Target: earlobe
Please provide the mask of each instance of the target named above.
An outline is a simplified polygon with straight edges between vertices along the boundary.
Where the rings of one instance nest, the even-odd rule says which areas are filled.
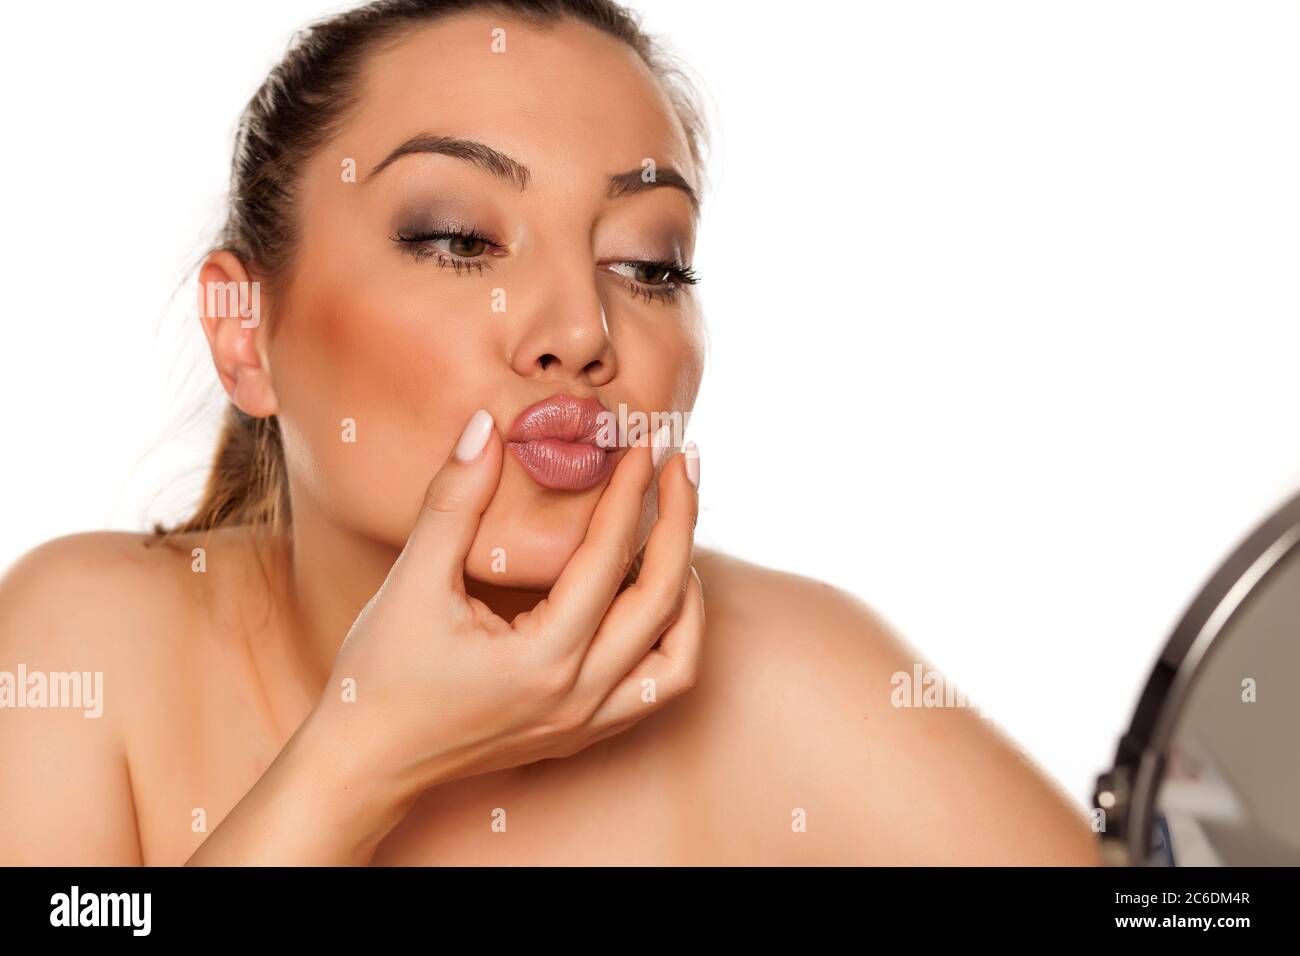
[[[248,416],[263,418],[276,414],[278,406],[267,364],[259,346],[266,304],[260,282],[254,279],[238,256],[228,250],[216,250],[208,256],[199,271],[198,296],[199,316],[218,376],[232,402]]]
[[[236,369],[234,385],[228,391],[233,404],[248,415],[259,418],[269,417],[276,414],[278,410],[277,400],[268,375],[259,367],[243,366]]]

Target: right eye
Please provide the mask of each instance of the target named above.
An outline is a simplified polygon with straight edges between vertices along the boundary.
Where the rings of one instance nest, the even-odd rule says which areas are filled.
[[[490,239],[472,230],[399,231],[392,239],[405,247],[417,262],[433,259],[441,266],[452,266],[458,272],[465,268],[474,268],[481,272],[483,267],[491,264],[484,261],[492,250],[498,247]]]

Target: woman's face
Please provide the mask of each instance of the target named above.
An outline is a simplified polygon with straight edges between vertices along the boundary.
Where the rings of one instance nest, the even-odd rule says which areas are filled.
[[[373,541],[400,548],[412,526],[430,478],[445,460],[475,409],[487,408],[505,439],[522,412],[551,397],[586,399],[587,414],[600,406],[635,423],[635,413],[689,413],[703,371],[700,320],[694,291],[661,263],[690,267],[694,250],[696,181],[685,134],[657,83],[632,49],[613,38],[571,20],[544,31],[489,13],[462,15],[415,31],[370,57],[362,75],[360,106],[307,167],[301,186],[298,250],[289,287],[269,315],[274,329],[265,344],[293,490],[295,519],[317,516]],[[542,440],[507,447],[498,491],[485,514],[466,567],[470,577],[503,587],[547,588],[577,547],[619,452],[563,448]],[[654,517],[653,488],[642,513],[642,542]],[[455,155],[425,149],[453,139],[485,146],[448,146]]]

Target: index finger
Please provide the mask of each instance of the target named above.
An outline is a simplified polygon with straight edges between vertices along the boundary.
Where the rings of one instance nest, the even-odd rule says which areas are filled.
[[[401,577],[411,576],[424,589],[432,588],[442,592],[465,592],[464,565],[484,512],[496,492],[502,465],[502,445],[491,415],[485,410],[480,410],[472,416],[452,453],[427,487],[419,515],[394,568]]]

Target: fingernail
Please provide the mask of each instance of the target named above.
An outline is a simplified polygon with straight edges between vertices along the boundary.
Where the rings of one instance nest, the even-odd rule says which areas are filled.
[[[481,409],[476,411],[469,421],[459,440],[455,450],[455,456],[457,460],[468,463],[476,459],[483,451],[491,435],[494,425],[493,417],[485,410]]]
[[[660,463],[671,439],[670,430],[669,425],[664,425],[659,430],[654,437],[652,445],[652,462],[656,467]]]
[[[698,489],[700,481],[700,454],[695,441],[691,441],[686,444],[684,451],[686,474],[692,485]]]

